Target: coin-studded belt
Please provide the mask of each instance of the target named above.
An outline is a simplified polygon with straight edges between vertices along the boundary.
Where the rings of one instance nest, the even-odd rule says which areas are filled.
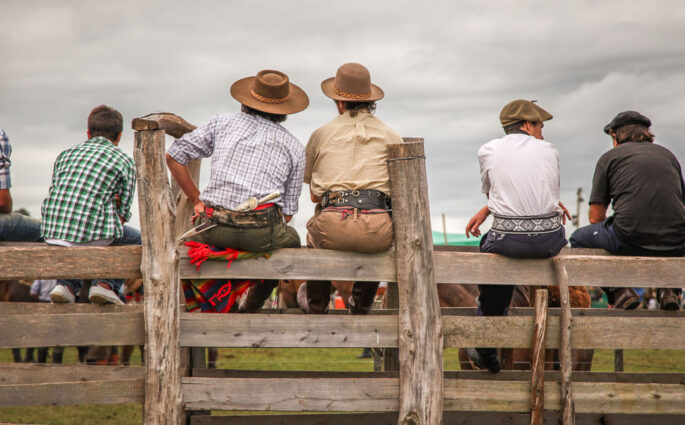
[[[384,193],[380,191],[367,189],[358,189],[360,190],[329,191],[324,194],[321,201],[322,208],[331,207],[349,207],[366,210],[377,209],[381,209],[386,210],[390,209],[390,198]]]

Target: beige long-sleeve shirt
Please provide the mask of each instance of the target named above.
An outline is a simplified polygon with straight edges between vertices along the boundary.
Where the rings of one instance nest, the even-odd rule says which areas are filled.
[[[304,182],[309,184],[313,195],[322,196],[325,192],[339,190],[372,189],[391,195],[386,160],[387,160],[386,145],[391,144],[402,143],[402,138],[393,130],[372,114],[365,112],[359,112],[356,117],[351,117],[348,110],[313,132],[306,148],[306,161]]]

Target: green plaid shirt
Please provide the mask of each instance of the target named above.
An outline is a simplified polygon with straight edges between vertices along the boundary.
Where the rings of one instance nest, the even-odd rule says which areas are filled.
[[[119,215],[128,221],[135,188],[135,169],[133,160],[110,141],[102,137],[95,137],[61,153],[55,162],[49,196],[42,202],[42,237],[76,242],[87,242],[95,240],[122,237],[123,227]],[[115,195],[119,195],[121,199],[120,207],[116,205]]]

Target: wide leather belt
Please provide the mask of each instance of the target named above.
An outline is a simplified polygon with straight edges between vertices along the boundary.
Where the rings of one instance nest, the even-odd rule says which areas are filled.
[[[562,227],[562,217],[557,211],[552,213],[536,216],[530,216],[518,217],[493,214],[493,222],[490,229],[502,233],[529,234],[550,233],[556,231]]]
[[[251,211],[241,212],[224,209],[220,207],[208,206],[205,212],[208,218],[219,226],[226,226],[238,228],[261,228],[275,225],[283,222],[283,216],[280,207],[274,205],[272,207]]]
[[[348,207],[366,210],[379,209],[388,210],[390,207],[390,199],[385,193],[375,190],[362,189],[358,190],[329,191],[324,194],[321,201],[322,208],[331,207]]]

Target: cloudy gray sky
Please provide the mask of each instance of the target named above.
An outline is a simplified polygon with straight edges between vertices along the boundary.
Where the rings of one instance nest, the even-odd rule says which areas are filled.
[[[310,95],[310,108],[289,118],[285,125],[305,144],[312,130],[333,118],[336,109],[320,91],[319,84],[345,62],[361,62],[371,70],[372,80],[386,92],[376,114],[404,136],[424,137],[434,230],[441,230],[440,213],[446,213],[448,231],[463,231],[466,221],[486,200],[480,191],[477,147],[502,133],[497,119],[502,106],[514,98],[535,99],[556,117],[545,125],[544,136],[560,150],[562,200],[574,211],[577,187],[582,187],[588,197],[595,161],[611,145],[601,128],[619,111],[635,108],[651,118],[656,139],[682,159],[685,154],[685,3],[681,1],[559,1],[555,0],[410,2],[406,1],[174,1],[42,1],[0,0],[0,125],[8,134],[13,145],[12,190],[16,207],[26,206],[34,216],[40,215],[40,202],[47,195],[53,162],[59,152],[84,140],[87,114],[94,105],[106,103],[120,110],[128,123],[131,118],[155,111],[172,111],[199,125],[216,114],[238,111],[238,105],[227,92],[231,82],[266,68],[283,70]],[[300,232],[313,209],[304,196],[295,223]],[[121,147],[132,155],[132,131],[126,127]]]

